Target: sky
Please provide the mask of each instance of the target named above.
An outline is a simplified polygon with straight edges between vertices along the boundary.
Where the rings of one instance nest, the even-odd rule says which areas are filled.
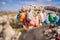
[[[38,6],[41,5],[46,6],[47,5],[51,6],[50,5],[58,7],[60,7],[60,0],[0,0],[0,11],[16,11],[20,10],[20,8],[24,6],[28,6],[34,4]]]

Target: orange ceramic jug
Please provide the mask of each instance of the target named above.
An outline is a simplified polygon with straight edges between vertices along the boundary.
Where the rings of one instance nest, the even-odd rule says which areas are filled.
[[[21,22],[23,22],[23,21],[25,17],[25,13],[23,11],[21,14],[20,12],[19,19],[17,19]]]

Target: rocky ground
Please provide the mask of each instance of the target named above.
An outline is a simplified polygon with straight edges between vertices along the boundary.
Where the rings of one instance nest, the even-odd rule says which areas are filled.
[[[27,31],[23,29],[24,30],[20,29],[21,35],[20,35],[18,40],[56,40],[54,38],[50,39],[49,38],[49,37],[44,36],[43,31],[47,29],[48,28],[44,29],[44,27],[39,27],[37,28],[32,29],[29,31]],[[3,37],[0,36],[0,40],[3,40]],[[16,29],[13,30],[18,31],[19,29],[18,30]],[[0,33],[0,35],[1,35],[1,34]]]

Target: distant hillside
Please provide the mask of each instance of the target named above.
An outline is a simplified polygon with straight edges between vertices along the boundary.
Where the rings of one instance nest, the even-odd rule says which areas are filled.
[[[11,15],[9,14],[13,15],[17,15],[17,12],[10,12],[0,11],[0,15],[6,15],[8,14]]]

